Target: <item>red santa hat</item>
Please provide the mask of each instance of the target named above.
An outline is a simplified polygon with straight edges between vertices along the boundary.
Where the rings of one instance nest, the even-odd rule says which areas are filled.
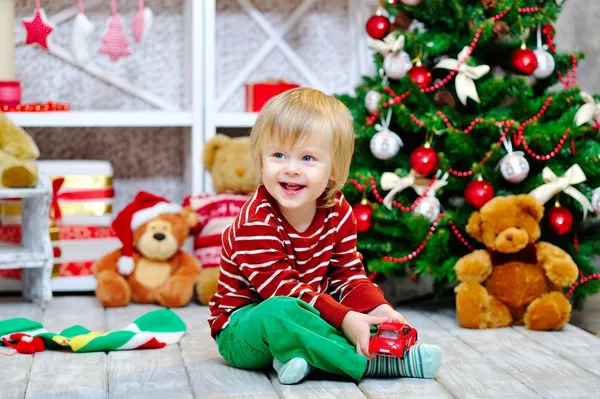
[[[147,192],[141,191],[136,196],[133,201],[126,206],[117,216],[113,222],[112,227],[122,244],[122,254],[117,263],[119,272],[124,275],[128,275],[132,272],[134,264],[132,256],[133,252],[133,232],[142,225],[162,214],[167,213],[172,213],[176,214],[182,212],[182,206],[170,202],[163,198]]]

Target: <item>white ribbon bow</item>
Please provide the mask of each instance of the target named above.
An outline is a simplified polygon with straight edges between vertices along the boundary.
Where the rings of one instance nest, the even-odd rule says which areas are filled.
[[[384,191],[391,190],[385,197],[383,203],[386,208],[391,209],[394,196],[398,193],[411,186],[420,197],[426,191],[430,184],[431,180],[422,176],[412,169],[407,176],[401,177],[391,172],[387,172],[383,173],[380,182],[381,186]],[[435,191],[447,184],[447,174],[443,179],[439,179],[432,183],[428,193],[428,195],[435,195]]]
[[[373,40],[369,46],[384,56],[390,53],[398,53],[404,49],[405,42],[405,38],[403,35],[399,35],[398,38],[394,38],[394,33],[390,33],[383,40]]]
[[[573,164],[562,177],[558,177],[549,167],[545,167],[542,172],[543,181],[546,183],[530,192],[530,195],[543,204],[547,202],[553,196],[562,191],[572,197],[581,204],[583,211],[584,220],[588,211],[593,211],[593,207],[589,201],[582,193],[572,186],[573,185],[586,181],[586,177],[583,171],[578,164]]]
[[[594,119],[600,117],[600,104],[596,103],[594,99],[591,95],[587,93],[582,91],[580,95],[582,99],[585,103],[577,112],[574,118],[574,122],[578,127],[586,123],[594,121]]]
[[[466,106],[467,98],[471,98],[479,104],[480,100],[475,85],[474,80],[479,79],[490,71],[490,67],[488,65],[472,66],[467,65],[465,62],[458,66],[460,62],[468,57],[469,51],[469,47],[464,47],[462,51],[458,54],[458,59],[445,59],[439,62],[434,68],[441,68],[458,71],[455,81],[457,95],[462,104]]]

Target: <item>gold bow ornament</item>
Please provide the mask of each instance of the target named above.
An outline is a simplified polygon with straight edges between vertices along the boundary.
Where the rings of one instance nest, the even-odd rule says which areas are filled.
[[[415,171],[412,168],[407,176],[401,177],[391,172],[383,172],[380,182],[382,189],[386,191],[390,190],[384,199],[383,203],[390,211],[396,194],[411,186],[415,192],[420,196],[426,192],[430,184],[431,180],[419,174]],[[434,195],[437,190],[448,183],[445,179],[439,179],[432,183],[427,196]]]
[[[462,104],[466,105],[468,97],[479,103],[480,101],[474,81],[484,76],[490,71],[490,67],[487,65],[473,66],[467,65],[466,60],[469,56],[470,47],[464,47],[462,51],[458,55],[458,59],[452,59],[448,58],[441,61],[434,67],[452,70],[457,70],[457,74],[455,80],[455,84],[457,95]]]
[[[579,191],[572,186],[586,181],[586,177],[582,169],[578,164],[573,164],[562,177],[558,177],[549,167],[545,167],[542,172],[542,177],[545,184],[528,193],[539,202],[544,204],[561,191],[575,199],[582,206],[584,220],[588,211],[593,211],[593,208],[589,200]]]

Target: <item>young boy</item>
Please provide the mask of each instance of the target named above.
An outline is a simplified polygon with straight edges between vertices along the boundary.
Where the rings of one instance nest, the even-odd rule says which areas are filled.
[[[370,376],[400,376],[432,378],[442,363],[439,347],[428,345],[415,345],[404,359],[373,356],[369,351],[370,327],[386,321],[406,322],[401,314],[395,311],[385,299],[381,290],[368,279],[356,248],[356,221],[351,207],[340,192],[348,176],[354,145],[353,124],[348,110],[339,100],[313,89],[301,88],[287,91],[270,100],[259,114],[251,134],[251,152],[263,183],[242,209],[235,221],[224,230],[218,290],[209,304],[211,334],[216,340],[221,354],[233,367],[259,369],[273,365],[282,384],[294,384],[306,377],[312,367],[358,380]]]

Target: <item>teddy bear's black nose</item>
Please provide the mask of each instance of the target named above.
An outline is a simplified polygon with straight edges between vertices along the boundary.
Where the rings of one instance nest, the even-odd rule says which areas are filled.
[[[512,241],[513,237],[513,235],[509,234],[505,236],[506,240],[511,241]]]
[[[156,233],[152,236],[158,241],[161,241],[165,239],[167,237],[162,233]]]

